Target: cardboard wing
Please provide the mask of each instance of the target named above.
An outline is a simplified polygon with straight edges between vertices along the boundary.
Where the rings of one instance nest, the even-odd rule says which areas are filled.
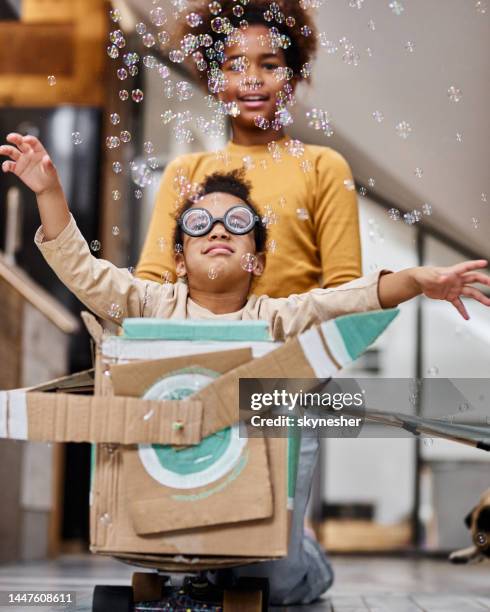
[[[96,397],[79,395],[39,393],[23,390],[0,392],[0,437],[55,442],[84,442],[129,444],[138,443],[154,443],[184,445],[195,444],[204,438],[236,423],[239,417],[238,384],[240,378],[328,378],[360,355],[384,330],[399,312],[394,309],[346,316],[322,323],[263,356],[233,368],[188,399],[159,401],[124,397]],[[144,416],[151,413],[153,418],[145,420]]]

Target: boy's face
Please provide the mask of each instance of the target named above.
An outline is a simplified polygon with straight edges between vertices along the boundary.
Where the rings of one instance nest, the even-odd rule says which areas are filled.
[[[274,119],[277,108],[277,96],[287,81],[277,79],[275,73],[278,68],[286,68],[286,61],[283,49],[275,49],[271,45],[269,30],[265,25],[252,25],[242,32],[240,43],[226,48],[225,52],[227,58],[222,68],[228,80],[227,89],[219,94],[219,99],[224,102],[236,102],[241,113],[232,121],[246,128],[255,127],[255,116],[263,116],[270,122]],[[295,83],[291,81],[293,88]]]
[[[239,235],[229,232],[221,222],[217,222],[212,228],[209,233],[203,236],[193,237],[183,233],[183,253],[177,253],[175,257],[177,277],[187,276],[190,287],[201,290],[221,292],[225,289],[235,288],[238,290],[243,289],[245,298],[248,292],[252,276],[260,276],[264,270],[265,258],[264,253],[256,253],[255,239],[253,230],[246,234]],[[233,195],[224,193],[213,193],[205,196],[196,203],[192,208],[203,208],[208,210],[213,218],[223,217],[228,210],[234,206],[244,205],[243,201]],[[251,260],[256,265],[252,272],[246,269]]]

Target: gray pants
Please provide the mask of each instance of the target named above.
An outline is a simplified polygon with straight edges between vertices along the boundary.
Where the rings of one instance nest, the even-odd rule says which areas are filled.
[[[313,472],[318,458],[319,444],[319,437],[302,437],[301,444],[289,547],[288,556],[278,560],[238,567],[232,570],[234,575],[238,577],[242,576],[265,577],[269,579],[270,585],[270,605],[280,605],[307,604],[313,602],[333,584],[333,572],[326,554],[317,542],[304,533],[304,519],[312,482]]]

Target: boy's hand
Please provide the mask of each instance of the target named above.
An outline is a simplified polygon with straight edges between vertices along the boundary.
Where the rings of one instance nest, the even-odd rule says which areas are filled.
[[[38,195],[48,192],[59,187],[60,185],[56,169],[49,156],[39,140],[33,136],[25,136],[15,133],[10,133],[5,140],[12,144],[0,146],[0,155],[8,156],[11,160],[2,162],[2,168],[3,172],[11,172],[20,178],[25,184],[28,187]]]
[[[480,283],[490,287],[490,277],[474,270],[485,268],[489,263],[485,260],[465,261],[450,267],[441,267],[425,266],[412,269],[412,276],[420,291],[429,298],[449,301],[467,321],[470,317],[460,297],[464,296],[472,298],[487,306],[490,306],[490,298],[486,297],[480,290],[472,286],[471,283]]]

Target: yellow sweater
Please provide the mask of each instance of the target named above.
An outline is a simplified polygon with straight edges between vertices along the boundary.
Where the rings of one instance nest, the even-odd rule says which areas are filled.
[[[268,226],[268,248],[264,275],[252,286],[253,294],[282,297],[305,292],[316,287],[334,287],[361,276],[361,254],[356,191],[347,189],[343,181],[352,181],[350,168],[342,156],[330,148],[308,145],[300,147],[288,146],[289,138],[278,140],[276,152],[273,156],[266,145],[242,146],[230,142],[221,153],[209,152],[184,155],[171,162],[164,172],[146,240],[136,273],[138,277],[162,282],[165,275],[171,283],[175,281],[172,238],[175,223],[173,215],[181,200],[179,196],[178,175],[183,173],[191,183],[200,182],[206,175],[218,171],[226,171],[246,165],[246,178],[252,183],[252,199],[262,213],[272,221]]]

